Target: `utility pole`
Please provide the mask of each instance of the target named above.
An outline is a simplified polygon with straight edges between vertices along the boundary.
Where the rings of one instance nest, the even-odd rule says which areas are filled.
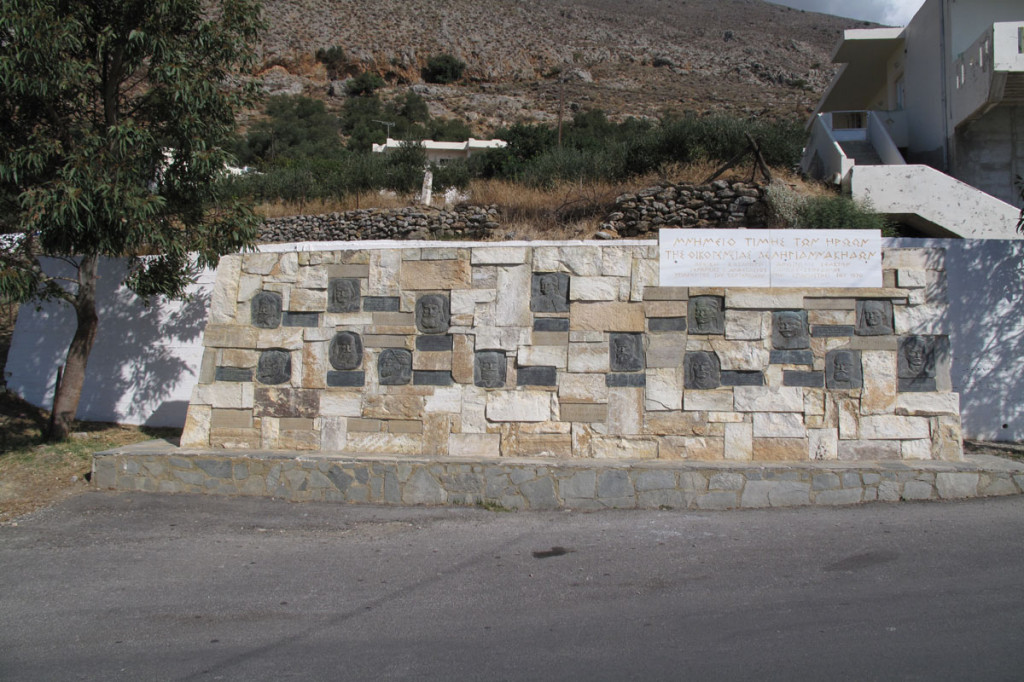
[[[379,120],[374,119],[373,122],[379,123],[383,125],[387,128],[386,141],[391,138],[390,132],[392,128],[396,125],[394,122],[390,122]]]

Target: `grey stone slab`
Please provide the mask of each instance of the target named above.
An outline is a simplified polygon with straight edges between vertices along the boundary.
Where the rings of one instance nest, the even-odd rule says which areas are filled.
[[[253,325],[259,328],[270,329],[278,328],[281,324],[283,301],[281,293],[266,291],[261,291],[253,296],[250,305],[250,318]]]
[[[841,474],[842,487],[847,488],[856,488],[861,487],[861,475],[856,472],[846,472]],[[879,482],[876,474],[876,478],[872,482],[872,484]],[[865,478],[864,482],[867,483],[867,477],[871,474],[865,474]]]
[[[651,471],[642,471],[634,475],[635,483],[635,487],[637,491],[646,492],[646,491],[676,489],[677,485],[676,480],[675,473],[667,470],[653,470]]]
[[[670,489],[658,489],[648,491],[640,492],[637,497],[637,506],[641,508],[652,509],[685,509],[689,506],[690,496],[680,490]]]
[[[434,335],[447,333],[450,325],[450,304],[448,296],[440,294],[426,294],[418,297],[415,308],[415,321],[417,329],[424,334]]]
[[[555,489],[554,482],[548,477],[543,477],[522,483],[519,488],[523,495],[526,499],[531,509],[553,509],[558,508],[559,504]]]
[[[937,383],[935,377],[929,377],[907,378],[900,377],[898,380],[898,392],[935,392],[937,389]]]
[[[770,352],[770,364],[813,365],[813,352],[809,350],[774,350]]]
[[[975,473],[944,473],[937,473],[935,484],[939,496],[944,499],[953,499],[973,497],[978,496],[979,474]]]
[[[569,312],[569,275],[565,273],[545,272],[547,273],[533,273],[531,284],[531,293],[530,310],[534,312]]]
[[[327,372],[326,379],[327,386],[332,387],[360,387],[365,385],[365,371],[345,371],[333,370]]]
[[[232,469],[230,460],[196,460],[196,466],[208,475],[215,478],[222,479],[232,479]]]
[[[453,336],[449,334],[447,335],[416,336],[416,349],[420,351],[449,351],[453,349]]]
[[[634,495],[634,489],[627,470],[606,470],[601,472],[598,477],[597,496],[602,499],[607,498],[618,498],[630,496]]]
[[[415,470],[405,484],[402,494],[402,502],[406,504],[441,504],[447,501],[447,492],[441,484],[426,469],[421,467]]]
[[[357,332],[343,331],[335,334],[329,345],[328,354],[329,362],[335,370],[356,370],[362,362],[363,352],[363,344],[361,336]]]
[[[557,369],[552,366],[531,366],[517,368],[517,386],[557,386]]]
[[[857,300],[856,307],[856,335],[866,336],[890,335],[894,333],[893,322],[893,309],[892,302],[888,300]]]
[[[810,504],[810,484],[796,481],[777,481],[774,488],[769,491],[769,500],[772,507],[782,507],[806,505]]]
[[[815,505],[827,505],[831,506],[842,505],[857,504],[863,502],[863,491],[859,488],[845,488],[847,489],[827,490],[819,492],[815,496]]]
[[[400,297],[375,296],[363,297],[363,310],[367,312],[398,312],[400,309]]]
[[[830,389],[856,389],[862,387],[863,379],[861,356],[861,351],[845,349],[838,349],[827,352],[825,362],[825,386]]]
[[[912,480],[907,482],[903,485],[903,489],[901,497],[905,500],[925,500],[933,498],[934,487],[928,482]],[[880,496],[882,486],[880,484]]]
[[[737,491],[742,490],[745,480],[743,474],[728,472],[719,472],[710,476],[708,487],[710,491],[721,490]]]
[[[831,337],[852,337],[854,334],[854,327],[851,325],[813,325],[811,331],[811,336],[816,338]]]
[[[721,510],[737,508],[739,505],[739,494],[734,491],[716,491],[697,495],[695,499],[696,507],[703,510]]]
[[[320,326],[320,317],[318,312],[292,312],[283,312],[283,326],[288,327],[306,327],[315,328]]]
[[[535,318],[533,326],[534,331],[543,332],[568,332],[570,323],[568,318]]]
[[[217,366],[215,372],[215,380],[229,382],[251,382],[253,379],[253,373],[252,369],[247,369],[232,367]]]
[[[812,476],[812,490],[819,491],[837,489],[841,487],[841,481],[839,475],[832,473],[817,473]]]
[[[763,508],[771,506],[769,498],[769,493],[777,484],[771,481],[755,480],[749,480],[744,487],[741,499],[741,506],[744,508]]]
[[[818,371],[809,371],[785,370],[783,373],[783,385],[788,386],[809,387],[820,388],[824,386],[825,373]]]
[[[352,476],[344,471],[341,467],[333,466],[327,471],[327,477],[336,488],[342,493],[346,492],[356,479]]]
[[[687,330],[687,317],[666,317],[662,318],[648,318],[648,330],[651,332],[682,332]]]
[[[606,375],[606,387],[646,387],[646,375],[642,373],[628,374],[610,373]]]
[[[449,386],[453,385],[454,381],[450,371],[417,370],[413,372],[413,384],[424,386]]]
[[[763,372],[759,371],[727,370],[721,371],[721,386],[765,386],[765,380]]]
[[[582,471],[574,474],[570,477],[559,481],[559,491],[562,498],[568,500],[569,498],[580,499],[591,499],[595,497],[596,489],[597,475],[595,471]]]
[[[281,349],[268,349],[261,353],[258,362],[256,378],[259,383],[270,385],[276,385],[288,382],[291,378],[291,355],[289,351]]]

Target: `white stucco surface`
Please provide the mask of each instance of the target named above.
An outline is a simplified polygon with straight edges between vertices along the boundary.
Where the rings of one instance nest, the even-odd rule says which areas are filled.
[[[945,247],[948,281],[953,390],[960,393],[964,437],[995,440],[1024,440],[1024,242],[1017,240],[886,240],[882,247]],[[169,303],[146,309],[129,291],[116,286],[121,266],[115,262],[102,262],[100,291],[101,323],[78,416],[83,419],[161,426],[181,426],[202,359],[202,335],[214,279],[213,273],[205,272],[194,289],[194,300],[187,303]],[[56,372],[72,335],[70,308],[50,303],[37,311],[32,305],[21,308],[7,365],[8,386],[33,404],[49,407],[51,403]],[[453,242],[420,242],[419,247],[453,248]],[[319,248],[325,245],[275,245],[275,249]],[[394,242],[396,246],[412,247],[411,242]]]

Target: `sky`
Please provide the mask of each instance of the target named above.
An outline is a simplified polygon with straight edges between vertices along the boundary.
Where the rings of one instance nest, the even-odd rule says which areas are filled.
[[[796,8],[874,22],[891,26],[903,26],[907,24],[925,0],[856,0],[852,2],[848,0],[768,0],[771,2]]]

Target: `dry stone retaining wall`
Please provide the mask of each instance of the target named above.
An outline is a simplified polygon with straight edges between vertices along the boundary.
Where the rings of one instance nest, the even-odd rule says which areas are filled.
[[[412,243],[369,248],[244,254],[222,258],[204,338],[205,354],[182,438],[183,447],[463,457],[534,457],[672,460],[797,460],[960,459],[962,455],[958,397],[950,387],[943,254],[939,249],[886,249],[883,256],[884,287],[876,289],[720,289],[659,286],[657,245],[649,242],[485,244]]]

